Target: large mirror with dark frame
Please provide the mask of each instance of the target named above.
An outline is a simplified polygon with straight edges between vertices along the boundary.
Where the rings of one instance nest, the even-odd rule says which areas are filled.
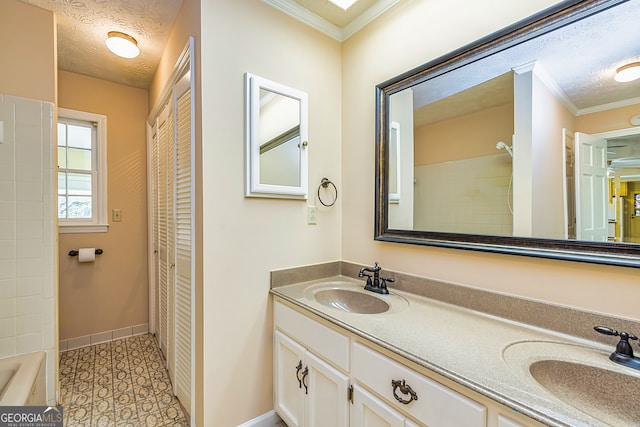
[[[619,0],[566,1],[512,26],[376,86],[376,240],[447,247],[640,267],[640,2]]]

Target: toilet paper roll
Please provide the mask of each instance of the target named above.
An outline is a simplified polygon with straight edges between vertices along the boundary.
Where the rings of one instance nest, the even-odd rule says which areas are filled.
[[[81,248],[80,247],[78,256],[78,260],[80,263],[87,262],[94,262],[95,260],[95,248]]]

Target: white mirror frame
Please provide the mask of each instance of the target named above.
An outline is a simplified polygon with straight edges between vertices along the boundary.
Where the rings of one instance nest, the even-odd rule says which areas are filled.
[[[245,97],[246,113],[245,118],[246,126],[245,141],[246,181],[245,197],[262,197],[299,199],[306,200],[308,196],[308,101],[306,93],[266,79],[249,73],[245,73]],[[299,186],[291,186],[264,184],[260,182],[260,142],[259,138],[260,120],[260,89],[266,90],[298,100],[300,104],[300,169]]]

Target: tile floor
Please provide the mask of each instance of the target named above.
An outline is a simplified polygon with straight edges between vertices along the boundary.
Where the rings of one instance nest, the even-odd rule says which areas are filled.
[[[60,356],[61,402],[64,408],[64,425],[69,427],[120,426],[140,427],[147,426],[169,426],[178,427],[189,426],[188,421],[179,403],[172,393],[170,381],[154,338],[150,333],[64,352]]]

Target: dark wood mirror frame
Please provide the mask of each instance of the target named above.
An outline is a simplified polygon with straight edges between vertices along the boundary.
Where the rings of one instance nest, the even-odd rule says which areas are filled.
[[[582,1],[570,0],[552,7],[479,40],[376,86],[376,118],[375,223],[374,238],[378,241],[402,243],[538,257],[633,267],[640,267],[640,244],[561,240],[521,237],[515,237],[393,229],[388,228],[389,213],[388,184],[389,157],[388,152],[390,119],[388,106],[390,96],[412,86],[531,39],[535,37],[622,3],[627,0],[588,0]]]

